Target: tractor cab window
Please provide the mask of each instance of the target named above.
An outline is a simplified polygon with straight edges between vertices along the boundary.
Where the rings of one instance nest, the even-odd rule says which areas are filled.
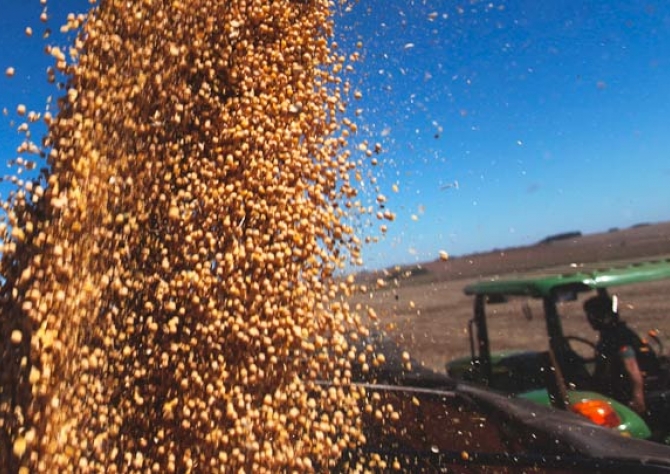
[[[544,315],[542,300],[528,297],[508,297],[504,303],[486,304],[488,334],[491,352],[494,356],[499,353],[541,351],[547,351],[547,332]]]
[[[577,299],[570,301],[564,301],[557,303],[557,310],[562,323],[563,334],[566,338],[572,350],[576,352],[580,357],[587,359],[592,358],[594,354],[594,345],[597,340],[597,332],[593,330],[588,321],[584,312],[583,307],[584,302],[589,298],[595,295],[596,291],[577,294]]]
[[[667,312],[667,292],[670,288],[670,284],[666,281],[639,283],[609,289],[608,293],[617,297],[617,308],[620,318],[642,339],[647,342],[659,353],[663,352],[670,333],[670,324]],[[598,340],[598,332],[593,329],[589,323],[583,308],[584,302],[598,293],[594,291],[580,292],[574,301],[566,301],[557,303],[557,310],[561,319],[563,331],[572,349],[584,358],[593,357],[594,347]]]

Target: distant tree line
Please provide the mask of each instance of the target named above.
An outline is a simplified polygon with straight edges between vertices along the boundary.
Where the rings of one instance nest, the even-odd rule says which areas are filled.
[[[578,238],[582,236],[582,232],[578,231],[572,231],[570,232],[566,232],[552,235],[545,238],[540,241],[539,244],[548,244],[557,241]]]

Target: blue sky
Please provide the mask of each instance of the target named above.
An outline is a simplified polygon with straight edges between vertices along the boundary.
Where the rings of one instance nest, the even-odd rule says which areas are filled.
[[[48,107],[55,113],[55,99],[63,94],[53,85],[48,84],[46,71],[48,66],[53,66],[53,59],[44,52],[45,45],[57,45],[63,47],[71,44],[72,34],[67,35],[59,33],[60,28],[66,21],[67,14],[71,12],[86,12],[89,6],[88,0],[48,2],[47,9],[50,19],[45,23],[40,20],[43,7],[38,0],[27,0],[19,2],[0,0],[0,9],[3,13],[0,17],[0,109],[0,158],[3,164],[18,157],[16,150],[23,140],[25,135],[16,130],[17,126],[27,121],[25,116],[19,116],[16,111],[19,104],[24,105],[27,111],[44,112],[47,108],[48,97],[53,96],[53,104]],[[31,125],[31,140],[39,144],[45,132],[45,127],[39,122]],[[4,166],[0,167],[0,176],[14,173],[16,169]],[[0,194],[3,199],[7,197],[9,186],[0,183]],[[7,77],[6,71],[10,67],[15,70],[13,78]],[[47,29],[51,30],[50,39],[42,38]],[[32,36],[27,36],[26,27],[32,28]],[[25,159],[31,156],[22,155]]]
[[[382,244],[367,251],[366,259],[371,268],[393,262],[425,261],[436,258],[440,248],[454,255],[535,242],[550,234],[575,230],[587,233],[644,222],[665,221],[670,217],[670,135],[667,128],[670,105],[670,3],[658,1],[555,1],[517,0],[503,3],[471,2],[461,9],[454,2],[403,2],[378,0],[360,3],[340,22],[342,36],[356,36],[363,44],[364,61],[357,66],[357,81],[366,98],[358,104],[372,136],[383,136],[385,148],[380,185],[399,217]],[[396,180],[401,191],[395,194],[389,189]],[[442,187],[457,180],[459,189]]]
[[[359,135],[352,140],[352,146],[365,139],[383,144],[385,152],[379,157],[377,184],[397,216],[383,241],[364,252],[368,267],[433,260],[441,249],[453,255],[533,243],[550,234],[575,230],[590,232],[670,219],[670,126],[670,3],[664,1],[620,0],[579,2],[575,0],[484,2],[361,0],[349,12],[337,17],[337,39],[343,51],[354,51],[359,40],[363,59],[348,78],[365,96],[349,108],[360,108]],[[58,93],[47,86],[44,72],[51,60],[44,54],[39,0],[12,1],[0,0],[0,73],[0,107],[7,107],[9,115],[0,117],[0,158],[13,159],[21,137],[9,125],[18,103],[40,112],[48,95]],[[48,1],[53,39],[62,44],[58,31],[66,12],[87,10],[88,0]],[[10,65],[17,71],[11,80],[3,72]],[[35,31],[30,39],[24,35],[26,25]],[[377,195],[368,182],[369,199]]]

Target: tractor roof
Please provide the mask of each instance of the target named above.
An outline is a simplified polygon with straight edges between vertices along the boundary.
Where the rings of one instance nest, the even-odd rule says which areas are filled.
[[[659,260],[640,262],[624,265],[563,274],[558,274],[516,279],[506,279],[483,281],[466,286],[464,292],[468,295],[515,296],[547,297],[557,290],[583,291],[629,284],[649,282],[657,280],[670,279],[670,259]]]

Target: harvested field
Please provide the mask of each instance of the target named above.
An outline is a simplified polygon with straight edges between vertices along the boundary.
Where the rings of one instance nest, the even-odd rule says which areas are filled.
[[[627,262],[670,257],[670,223],[661,223],[612,232],[590,235],[526,247],[503,250],[426,263],[422,266],[398,268],[374,274],[360,275],[360,280],[368,286],[370,292],[354,297],[353,303],[364,302],[374,308],[378,316],[380,326],[394,329],[393,333],[415,358],[434,370],[443,371],[445,362],[470,352],[467,324],[472,315],[472,300],[461,292],[467,284],[481,279],[513,277],[530,274],[567,273],[591,267],[601,268]],[[670,305],[667,300],[670,289],[670,279],[649,284],[621,287],[615,292],[620,296],[622,318],[641,334],[652,328],[659,329],[663,340],[670,347]],[[530,320],[524,317],[519,306],[501,305],[494,318],[489,318],[492,350],[516,348],[547,348],[546,334],[540,305],[530,301],[534,317]],[[580,301],[561,305],[565,334],[578,335],[595,341],[596,335],[583,317]],[[384,287],[378,289],[374,283],[380,278],[387,282]],[[586,345],[579,347],[575,346],[576,350],[588,354],[590,350]]]

